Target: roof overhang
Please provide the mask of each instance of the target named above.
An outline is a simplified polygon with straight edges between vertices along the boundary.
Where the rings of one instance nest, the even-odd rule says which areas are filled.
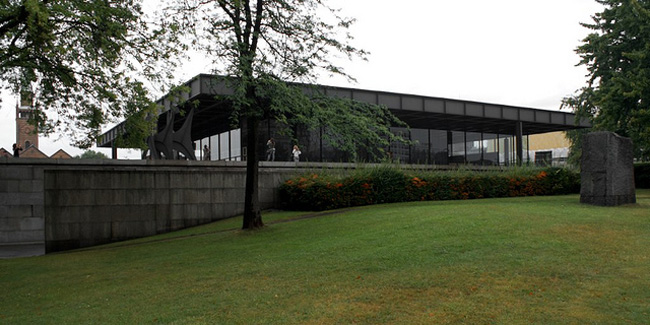
[[[320,86],[316,88],[329,96],[352,99],[357,101],[386,106],[398,117],[412,128],[421,128],[514,135],[520,121],[523,135],[535,134],[592,127],[586,119],[577,120],[575,115],[571,113],[452,99],[349,88],[324,86]],[[231,121],[232,109],[228,100],[218,99],[232,94],[225,77],[205,74],[200,74],[184,84],[189,91],[178,95],[168,95],[156,101],[161,106],[160,116],[165,116],[171,112],[175,113],[175,129],[179,129],[185,119],[178,112],[195,106],[195,112],[191,134],[193,141],[224,132],[234,128]],[[102,135],[97,145],[101,147],[111,147],[114,141],[124,129],[123,122]],[[159,118],[158,130],[163,129],[167,118]]]

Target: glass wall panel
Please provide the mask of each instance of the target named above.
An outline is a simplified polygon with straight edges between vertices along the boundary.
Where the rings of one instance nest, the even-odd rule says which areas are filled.
[[[499,156],[500,164],[508,166],[511,165],[516,164],[516,154],[514,136],[510,135],[499,135]]]
[[[301,142],[298,144],[301,152],[300,161],[321,161],[321,136],[320,129],[310,130],[304,127],[298,127],[296,134],[297,139]]]
[[[530,136],[526,135],[522,137],[523,147],[523,154],[522,152],[523,158],[523,163],[526,164],[531,163],[531,158],[529,150],[529,137]]]
[[[411,149],[411,163],[418,164],[429,164],[430,161],[429,154],[430,147],[429,142],[429,129],[411,129],[411,139],[414,143]]]
[[[496,134],[484,133],[483,136],[483,165],[499,165],[499,145]]]
[[[230,130],[230,137],[231,155],[230,160],[242,161],[241,152],[241,129]]]
[[[467,162],[471,164],[482,164],[482,148],[481,133],[471,132],[466,132],[466,140],[465,144],[466,156]]]
[[[451,155],[449,163],[458,164],[463,164],[466,162],[465,157],[465,132],[452,131],[452,140],[450,145],[451,147],[450,149]]]
[[[220,160],[227,160],[231,157],[229,152],[230,148],[229,141],[229,132],[224,132],[219,135],[219,149]]]
[[[409,163],[410,161],[410,149],[409,145],[399,142],[391,142],[389,150],[389,158],[396,162]],[[405,138],[409,140],[410,136],[408,129],[404,128],[396,128],[392,127],[390,131],[397,135]]]
[[[448,138],[447,140],[448,131],[442,130],[430,130],[430,150],[433,163],[437,165],[448,165]]]

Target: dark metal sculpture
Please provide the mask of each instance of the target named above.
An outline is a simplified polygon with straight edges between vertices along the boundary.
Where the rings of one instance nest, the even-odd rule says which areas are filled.
[[[180,153],[189,160],[197,160],[193,148],[193,144],[191,140],[191,131],[194,112],[194,107],[189,112],[182,126],[178,131],[174,131],[173,129],[175,114],[170,112],[171,116],[167,120],[165,128],[161,131],[147,138],[147,144],[149,148],[150,158],[156,160],[165,159],[169,160],[176,159],[175,153]],[[146,158],[147,152],[143,152],[143,159]]]

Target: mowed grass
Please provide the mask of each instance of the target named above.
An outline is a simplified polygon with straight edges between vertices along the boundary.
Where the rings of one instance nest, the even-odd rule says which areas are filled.
[[[0,260],[0,324],[129,324],[152,323],[179,324],[300,324],[367,323],[419,324],[446,323],[494,324],[541,323],[545,324],[626,323],[647,324],[650,320],[650,191],[638,191],[638,204],[612,208],[581,205],[578,196],[537,197],[395,204],[365,207],[301,219],[306,213],[269,212],[264,215],[266,222],[295,218],[292,222],[274,223],[259,231],[245,232],[237,230],[240,220],[230,220],[166,235],[83,250],[38,257]]]

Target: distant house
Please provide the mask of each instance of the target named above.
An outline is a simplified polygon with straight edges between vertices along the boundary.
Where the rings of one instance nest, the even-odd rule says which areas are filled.
[[[20,154],[20,158],[48,158],[48,156],[41,151],[35,146],[30,146],[30,147],[23,150]]]
[[[50,156],[50,158],[57,159],[72,159],[73,157],[67,153],[67,152],[62,149],[59,149],[59,150]]]
[[[13,154],[5,149],[4,148],[0,148],[0,157],[13,157]]]

